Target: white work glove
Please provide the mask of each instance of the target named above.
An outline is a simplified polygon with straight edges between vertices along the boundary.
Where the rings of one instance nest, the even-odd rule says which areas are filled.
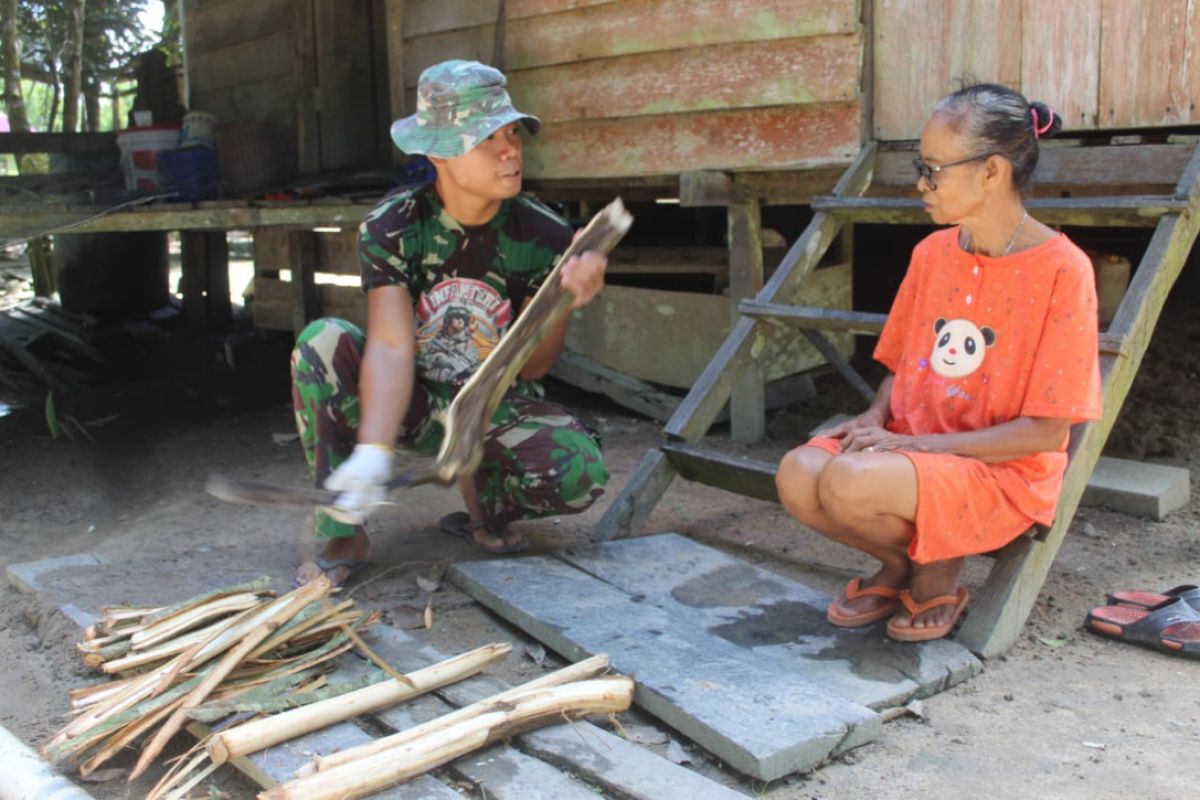
[[[333,507],[324,507],[324,511],[337,520],[351,524],[361,525],[374,506],[383,502],[386,497],[385,483],[392,475],[393,451],[388,447],[371,444],[357,444],[351,456],[334,471],[325,481],[325,488],[340,492]]]

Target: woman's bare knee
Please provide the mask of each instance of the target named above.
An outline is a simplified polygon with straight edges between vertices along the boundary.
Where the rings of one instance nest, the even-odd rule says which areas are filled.
[[[870,484],[868,469],[863,465],[865,460],[851,453],[832,460],[821,473],[816,488],[818,502],[830,517],[843,524],[850,524],[864,515],[874,513],[872,499],[875,493]]]
[[[817,487],[821,471],[831,458],[825,451],[810,447],[798,447],[786,454],[779,463],[775,478],[776,487],[781,502],[791,515],[804,522],[822,510],[817,492]]]

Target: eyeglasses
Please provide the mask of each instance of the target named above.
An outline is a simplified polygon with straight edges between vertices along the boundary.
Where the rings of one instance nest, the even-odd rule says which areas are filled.
[[[995,153],[987,153],[935,166],[929,164],[920,156],[911,159],[919,180],[924,177],[932,192],[937,190],[937,184],[935,178],[936,173],[951,167],[983,160],[991,157]]]

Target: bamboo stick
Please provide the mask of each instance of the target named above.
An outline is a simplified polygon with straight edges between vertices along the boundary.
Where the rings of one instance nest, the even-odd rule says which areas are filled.
[[[203,605],[179,613],[155,623],[151,624],[132,634],[130,638],[133,649],[138,650],[145,649],[200,625],[212,619],[241,611],[261,605],[265,602],[253,593],[240,593],[219,598]]]
[[[269,577],[264,576],[247,583],[218,588],[201,594],[173,605],[161,608],[149,614],[142,620],[143,624],[152,624],[180,612],[185,611],[223,596],[245,592],[268,593],[271,582]]]
[[[186,696],[183,703],[159,729],[149,743],[143,749],[135,766],[128,779],[130,783],[144,772],[170,739],[186,722],[188,711],[201,703],[218,683],[226,677],[248,653],[314,599],[326,596],[332,591],[332,586],[326,577],[321,576],[311,582],[272,602],[260,613],[251,618],[257,625],[247,630],[239,643],[227,651],[217,666],[201,683]]]
[[[160,647],[135,653],[119,658],[109,660],[100,665],[101,671],[112,674],[147,665],[164,658],[183,652],[208,638],[218,634],[235,622],[236,618],[219,620],[204,628],[181,635]]]
[[[147,731],[171,715],[184,700],[180,698],[163,706],[155,711],[133,720],[117,731],[105,744],[102,749],[81,765],[79,772],[82,777],[87,777],[97,768],[126,747]]]
[[[258,795],[259,800],[349,800],[367,796],[387,786],[405,781],[498,740],[549,722],[595,714],[609,714],[627,710],[632,702],[634,687],[632,679],[623,676],[602,678],[535,690],[513,701],[512,707],[462,721],[431,735],[379,753],[284,783]]]
[[[386,707],[476,674],[488,665],[506,656],[512,650],[509,643],[493,643],[407,675],[411,686],[392,679],[340,696],[244,724],[214,735],[209,741],[207,750],[214,763],[221,764],[235,757],[255,752],[287,740],[373,710]]]
[[[600,654],[556,671],[417,726],[355,747],[321,756],[314,757],[313,761],[299,770],[298,775],[329,769],[406,743],[464,720],[479,716],[530,692],[567,684],[595,677],[608,669],[608,655]]]
[[[346,600],[333,606],[317,602],[311,604],[300,612],[296,617],[261,645],[249,654],[247,661],[253,660],[283,645],[320,624],[331,616],[341,613],[353,605],[354,600]]]

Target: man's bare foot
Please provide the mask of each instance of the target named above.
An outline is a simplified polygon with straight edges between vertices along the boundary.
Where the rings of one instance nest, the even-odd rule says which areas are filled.
[[[320,575],[325,574],[334,586],[340,586],[366,562],[369,550],[369,538],[363,530],[351,536],[328,539],[316,559],[305,560],[298,568],[294,582],[296,586],[302,586],[310,582]]]
[[[961,612],[958,590],[958,578],[963,562],[962,557],[926,564],[913,564],[911,586],[909,592],[914,602],[919,605],[939,597],[955,598],[955,602],[950,602],[930,608],[913,616],[904,608],[893,618],[889,626],[898,630],[909,629],[916,631],[947,628],[946,633]]]

